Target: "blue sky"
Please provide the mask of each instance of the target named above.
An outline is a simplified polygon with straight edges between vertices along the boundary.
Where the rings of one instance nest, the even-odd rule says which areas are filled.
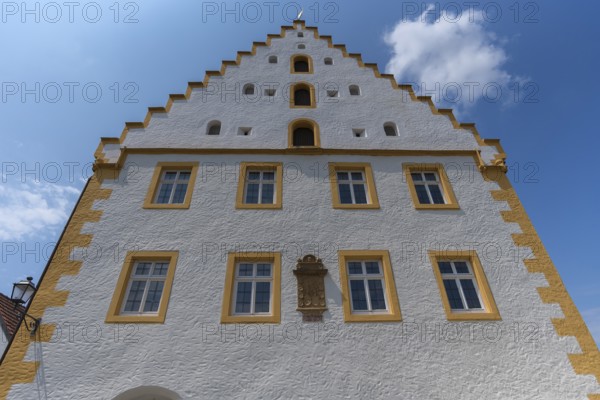
[[[0,291],[10,293],[12,282],[31,274],[37,280],[90,170],[99,136],[119,136],[125,121],[142,121],[148,106],[164,106],[169,93],[183,93],[187,82],[203,80],[205,70],[219,69],[223,59],[234,59],[238,50],[250,50],[252,41],[265,41],[267,33],[278,33],[280,25],[289,24],[301,5],[307,25],[318,26],[322,34],[332,35],[335,43],[345,43],[349,51],[363,54],[363,61],[377,63],[382,70],[395,73],[400,81],[414,82],[442,106],[455,108],[461,122],[476,122],[482,137],[500,138],[507,152],[510,177],[568,289],[595,336],[600,342],[600,263],[590,251],[598,245],[600,214],[594,200],[600,196],[599,180],[593,173],[599,140],[593,108],[599,88],[597,73],[600,69],[599,47],[590,40],[600,34],[596,18],[600,5],[592,2],[481,2],[474,8],[459,2],[439,2],[430,10],[426,2],[367,1],[227,2],[206,2],[179,0],[175,2],[80,2],[70,9],[61,2],[48,6],[34,2],[3,2],[0,26],[0,80],[2,85],[0,103],[0,245]],[[456,69],[457,59],[465,61]]]

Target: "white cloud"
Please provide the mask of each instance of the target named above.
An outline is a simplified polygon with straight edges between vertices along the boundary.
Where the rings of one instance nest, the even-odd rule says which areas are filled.
[[[4,185],[0,186],[0,235],[0,240],[4,241],[13,240],[21,240],[36,235],[44,236],[50,230],[62,227],[68,217],[80,190],[74,187],[40,182],[35,182],[30,184],[23,184],[19,186],[12,186]]]
[[[411,82],[421,94],[432,96],[435,102],[467,108],[481,99],[503,102],[510,98],[508,84],[514,79],[503,67],[508,58],[497,37],[492,33],[487,31],[482,17],[469,18],[464,15],[458,18],[442,11],[435,19],[428,18],[427,11],[416,19],[400,21],[392,30],[384,35],[385,43],[392,47],[392,55],[386,67],[387,72],[393,74],[401,82]],[[500,97],[496,99],[498,91],[501,87]]]

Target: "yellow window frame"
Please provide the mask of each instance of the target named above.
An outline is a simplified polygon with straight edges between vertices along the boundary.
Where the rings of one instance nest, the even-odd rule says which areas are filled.
[[[386,250],[340,250],[338,253],[340,278],[341,282],[343,310],[345,322],[400,322],[402,319],[389,252]],[[347,270],[347,262],[353,260],[377,260],[381,262],[385,283],[385,288],[387,296],[389,313],[356,314],[352,312],[349,282]]]
[[[448,320],[453,321],[494,320],[502,320],[479,258],[476,252],[471,250],[458,250],[456,251],[429,251],[429,255],[437,282],[443,306]],[[484,307],[484,311],[462,312],[452,311],[448,298],[443,281],[442,275],[439,269],[438,261],[468,261],[473,270],[473,274],[478,287],[480,296]]]
[[[126,255],[125,260],[114,291],[105,320],[106,323],[164,323],[166,315],[178,257],[178,251],[129,251]],[[158,311],[156,315],[139,315],[121,314],[122,307],[127,295],[126,291],[135,263],[140,261],[168,261],[169,264],[162,295]]]
[[[408,185],[415,209],[460,209],[458,202],[443,165],[438,163],[427,163],[423,164],[419,163],[405,163],[403,166],[406,181]],[[446,203],[444,204],[421,204],[419,201],[411,173],[415,172],[434,172],[438,174],[439,181]]]
[[[283,185],[283,164],[280,162],[241,162],[238,182],[238,186],[236,198],[236,209],[282,209]],[[275,199],[273,204],[249,204],[244,202],[244,195],[246,184],[248,170],[269,171],[275,171]]]
[[[233,252],[228,254],[225,283],[224,287],[221,316],[221,324],[234,323],[269,323],[278,324],[281,320],[281,253],[277,252]],[[272,311],[271,315],[234,315],[232,311],[235,280],[235,265],[242,261],[255,262],[266,261],[272,263],[273,267],[272,276]]]
[[[199,162],[158,162],[155,167],[151,181],[143,206],[144,209],[188,209],[190,206],[198,170],[199,166]],[[154,202],[158,190],[161,177],[165,170],[189,171],[191,172],[184,202],[179,204],[159,204]]]
[[[329,164],[329,178],[331,187],[332,203],[334,209],[379,209],[380,207],[374,178],[372,168],[370,163],[350,162],[333,162]],[[364,174],[370,203],[365,204],[342,204],[340,200],[339,189],[337,178],[337,171],[360,171]]]

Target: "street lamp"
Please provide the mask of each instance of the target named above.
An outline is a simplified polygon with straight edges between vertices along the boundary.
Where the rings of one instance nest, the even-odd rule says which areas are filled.
[[[11,295],[11,299],[15,304],[15,310],[20,305],[26,304],[31,298],[36,291],[36,286],[32,283],[33,277],[27,277],[27,280],[23,280],[19,282],[13,284],[13,290]],[[31,335],[34,335],[37,329],[41,322],[41,318],[35,318],[31,316],[24,312],[18,312],[24,317],[25,321],[25,326],[28,331],[30,331]],[[32,319],[28,324],[27,318]]]

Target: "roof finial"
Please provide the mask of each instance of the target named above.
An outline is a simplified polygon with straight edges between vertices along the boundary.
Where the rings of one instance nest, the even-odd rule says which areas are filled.
[[[303,13],[303,9],[302,8],[297,16],[296,20],[300,20],[301,17]]]

